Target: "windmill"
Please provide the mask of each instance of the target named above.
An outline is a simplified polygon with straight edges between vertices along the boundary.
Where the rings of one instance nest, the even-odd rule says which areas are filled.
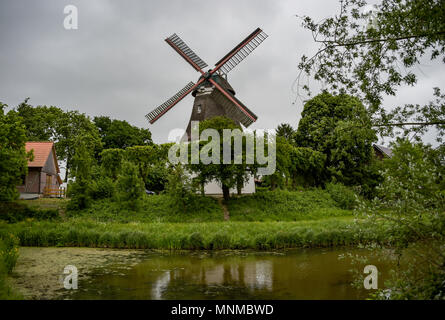
[[[257,120],[257,116],[235,97],[235,92],[227,80],[227,74],[243,60],[268,37],[259,27],[247,37],[215,64],[214,68],[207,71],[203,71],[208,65],[193,51],[188,47],[180,37],[175,34],[164,40],[197,71],[201,74],[197,82],[198,83],[190,82],[168,100],[146,115],[151,125],[190,93],[195,97],[192,113],[186,131],[188,140],[190,139],[191,127],[191,121],[202,121],[217,116],[225,116],[231,119],[237,124],[241,124],[247,127]]]

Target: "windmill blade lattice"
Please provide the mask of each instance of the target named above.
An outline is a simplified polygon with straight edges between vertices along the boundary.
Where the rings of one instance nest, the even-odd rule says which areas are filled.
[[[181,100],[196,86],[194,82],[189,82],[186,86],[169,99],[165,102],[146,115],[146,117],[152,125],[161,115],[165,113]]]
[[[241,123],[247,128],[254,122],[257,120],[257,116],[239,100],[231,93],[219,86],[213,93],[213,96],[216,102],[217,102],[227,110],[231,118],[235,119]]]
[[[185,60],[191,64],[193,68],[200,72],[204,72],[201,70],[208,66],[201,58],[188,47],[180,37],[175,34],[171,35],[173,36],[168,37],[165,41],[182,56]]]
[[[218,70],[222,74],[226,74],[229,72],[241,62],[269,36],[259,28],[258,28],[253,32],[237,46],[219,61],[215,65],[216,67],[214,71]]]

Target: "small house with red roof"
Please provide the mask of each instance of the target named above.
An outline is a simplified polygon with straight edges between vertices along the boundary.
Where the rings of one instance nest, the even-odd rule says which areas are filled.
[[[23,180],[23,185],[18,186],[18,190],[20,193],[22,198],[38,197],[46,195],[52,195],[54,190],[59,190],[60,186],[63,182],[59,175],[60,171],[58,165],[54,142],[27,142],[25,147],[27,152],[33,150],[34,157],[32,161],[28,161],[28,173]]]

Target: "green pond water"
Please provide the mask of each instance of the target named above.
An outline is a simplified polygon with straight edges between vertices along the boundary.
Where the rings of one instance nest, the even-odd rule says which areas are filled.
[[[350,253],[368,257],[366,264],[374,264],[379,270],[378,288],[383,288],[383,282],[388,276],[389,268],[394,261],[389,254],[371,255],[368,251],[348,248],[332,249],[301,249],[273,252],[238,251],[200,252],[180,252],[172,253],[131,250],[119,250],[80,248],[21,248],[21,256],[14,277],[16,286],[30,299],[365,299],[372,290],[358,289],[350,285],[354,278],[353,271],[363,274],[364,264],[348,257],[339,258]],[[79,271],[78,290],[63,289],[63,267],[68,264],[75,265]],[[41,280],[32,282],[37,278]]]

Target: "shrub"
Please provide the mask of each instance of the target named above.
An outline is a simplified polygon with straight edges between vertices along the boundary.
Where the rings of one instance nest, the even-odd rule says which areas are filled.
[[[100,177],[91,182],[91,195],[94,200],[100,199],[110,198],[114,197],[116,190],[115,185],[112,179],[108,177]]]
[[[14,202],[0,202],[0,220],[4,220],[10,223],[13,223],[27,219],[27,218],[31,218],[39,220],[50,219],[55,219],[59,218],[59,214],[58,210],[54,209],[39,210],[20,203]]]
[[[141,201],[144,191],[144,183],[142,179],[139,175],[138,167],[132,163],[125,160],[122,165],[122,169],[120,174],[118,176],[117,184],[118,198],[120,203],[132,210],[136,210],[139,206],[141,204],[140,199]]]
[[[8,274],[11,273],[16,264],[18,257],[18,239],[14,235],[10,234],[3,237],[0,241],[0,258],[1,262],[5,268],[5,269]]]
[[[353,190],[350,189],[350,188],[339,183],[331,183],[333,182],[326,184],[326,189],[334,201],[336,201],[339,206],[340,207],[344,209],[353,209],[356,203],[356,195]]]

